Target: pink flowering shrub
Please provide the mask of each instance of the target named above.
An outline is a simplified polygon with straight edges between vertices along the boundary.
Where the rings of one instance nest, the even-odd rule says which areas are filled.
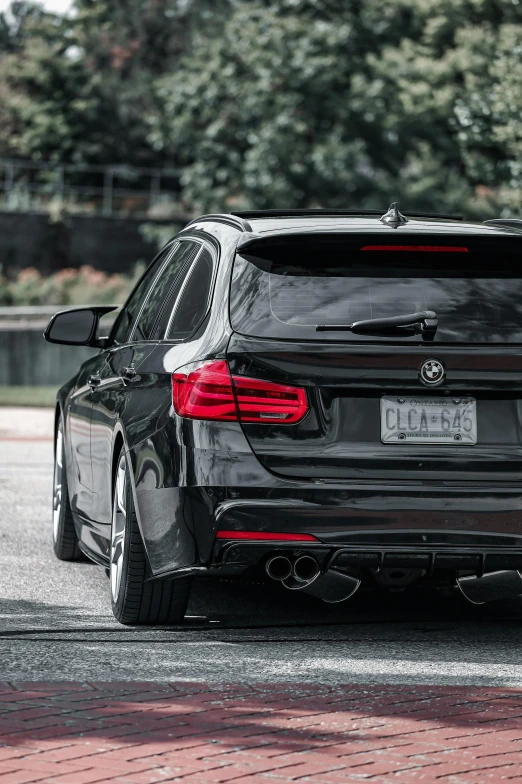
[[[8,277],[0,274],[0,305],[5,306],[40,305],[72,305],[113,303],[120,304],[125,301],[133,285],[143,270],[143,265],[137,265],[131,275],[113,273],[109,274],[88,265],[77,268],[68,268],[60,270],[50,275],[43,275],[36,269],[31,267],[22,270],[15,276]]]

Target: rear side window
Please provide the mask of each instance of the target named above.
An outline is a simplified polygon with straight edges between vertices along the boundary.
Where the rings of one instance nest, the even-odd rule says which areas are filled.
[[[147,340],[151,338],[156,330],[156,326],[165,310],[167,303],[173,292],[179,291],[183,280],[183,274],[189,266],[191,261],[196,255],[200,247],[199,243],[188,241],[181,241],[171,253],[158,278],[155,281],[138,319],[134,335],[134,340]]]
[[[316,327],[327,325],[345,325],[361,320],[383,318],[434,309],[439,319],[435,342],[522,342],[522,240],[518,238],[494,238],[456,237],[403,234],[391,244],[375,235],[367,237],[353,237],[319,240],[312,238],[253,246],[236,256],[231,283],[231,320],[233,328],[240,333],[262,337],[315,340],[327,339],[360,341],[393,340],[393,337],[336,331],[318,332]],[[414,335],[400,340],[419,342],[419,335]]]
[[[128,300],[125,304],[114,327],[114,331],[111,337],[114,342],[118,344],[126,343],[130,338],[130,332],[140,312],[148,294],[151,284],[167,257],[171,252],[173,248],[169,247],[154,260],[148,268],[132,292]]]
[[[213,275],[213,258],[208,249],[204,248],[198,257],[192,268],[173,311],[166,337],[170,339],[183,339],[189,337],[200,324],[207,312],[209,304]]]
[[[182,251],[183,255],[183,261],[178,275],[173,279],[172,284],[167,290],[156,322],[154,328],[153,339],[161,339],[164,337],[172,312],[173,307],[183,287],[188,274],[189,276],[191,266],[201,249],[201,245],[198,242],[184,242],[185,247]]]

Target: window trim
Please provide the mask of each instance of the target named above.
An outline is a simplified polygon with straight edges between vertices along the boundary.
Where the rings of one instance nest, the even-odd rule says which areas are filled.
[[[123,313],[128,304],[145,277],[149,269],[168,248],[172,249],[173,246],[178,243],[178,239],[173,239],[166,244],[154,257],[144,270],[142,274],[136,282],[122,306],[112,326],[109,338],[109,343],[108,348],[111,349],[129,345],[133,342],[131,338],[133,337],[136,320],[132,325],[125,342],[116,344],[114,340],[114,336],[116,332]],[[157,276],[154,276],[151,287],[155,281]],[[150,292],[150,286],[146,298],[147,299]]]
[[[190,340],[192,336],[200,327],[208,315],[213,299],[218,267],[218,255],[214,246],[204,240],[200,240],[201,244],[200,250],[193,260],[174,304],[164,335],[160,339],[175,343],[181,343]],[[212,260],[212,277],[204,313],[198,323],[188,336],[181,338],[167,337],[175,316],[179,307],[179,303],[192,276],[197,262],[200,256],[205,249],[209,250]]]

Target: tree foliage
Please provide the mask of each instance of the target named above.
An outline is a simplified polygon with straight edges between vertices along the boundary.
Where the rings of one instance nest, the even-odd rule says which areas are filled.
[[[153,87],[156,79],[169,67],[174,68],[187,44],[195,17],[205,26],[213,13],[207,10],[211,4],[219,8],[220,2],[205,0],[76,0],[73,15],[61,18],[54,14],[44,13],[36,2],[16,2],[12,4],[11,37],[0,60],[0,83],[3,87],[4,111],[10,122],[0,132],[0,148],[4,154],[24,158],[94,164],[129,163],[136,165],[159,165],[163,159],[148,141],[150,117],[162,112]]]
[[[209,41],[197,35],[193,50],[183,63],[183,79],[164,76],[159,88],[164,101],[164,131],[155,130],[161,142],[183,161],[185,198],[199,209],[218,209],[224,205],[248,207],[329,205],[333,206],[379,206],[394,198],[417,208],[465,211],[478,216],[520,210],[520,175],[522,6],[507,0],[417,0],[415,6],[406,0],[387,5],[369,0],[347,3],[340,0],[283,0],[264,2],[239,3],[225,25],[221,36]]]
[[[34,4],[15,2],[10,26],[0,16],[0,151],[18,156],[95,163],[118,162],[179,167],[182,200],[188,211],[295,206],[383,207],[396,198],[409,208],[461,211],[473,216],[520,215],[522,191],[522,0],[397,0],[393,3],[359,0],[75,0],[76,13],[64,20],[42,12]]]

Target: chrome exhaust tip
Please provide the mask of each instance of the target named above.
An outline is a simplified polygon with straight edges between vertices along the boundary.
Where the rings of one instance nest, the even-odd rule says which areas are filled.
[[[278,581],[286,580],[292,573],[292,563],[286,556],[280,555],[275,555],[268,559],[265,566],[266,572],[271,579]]]
[[[293,569],[292,573],[296,580],[305,583],[310,583],[316,579],[320,570],[319,565],[315,558],[309,555],[302,555],[297,557],[293,565]]]
[[[338,603],[344,601],[352,596],[358,589],[361,583],[361,579],[337,571],[329,568],[324,574],[318,570],[314,578],[306,583],[292,575],[282,581],[282,585],[289,590],[298,591],[314,596],[328,603]]]
[[[361,579],[339,572],[333,569],[329,569],[312,583],[304,586],[302,590],[306,593],[321,599],[327,603],[338,603],[347,600],[357,591],[361,584]]]
[[[457,584],[461,592],[467,600],[476,605],[480,605],[490,601],[513,598],[522,594],[522,574],[516,570],[506,570],[488,573],[478,577],[474,575],[462,577],[457,577]]]

